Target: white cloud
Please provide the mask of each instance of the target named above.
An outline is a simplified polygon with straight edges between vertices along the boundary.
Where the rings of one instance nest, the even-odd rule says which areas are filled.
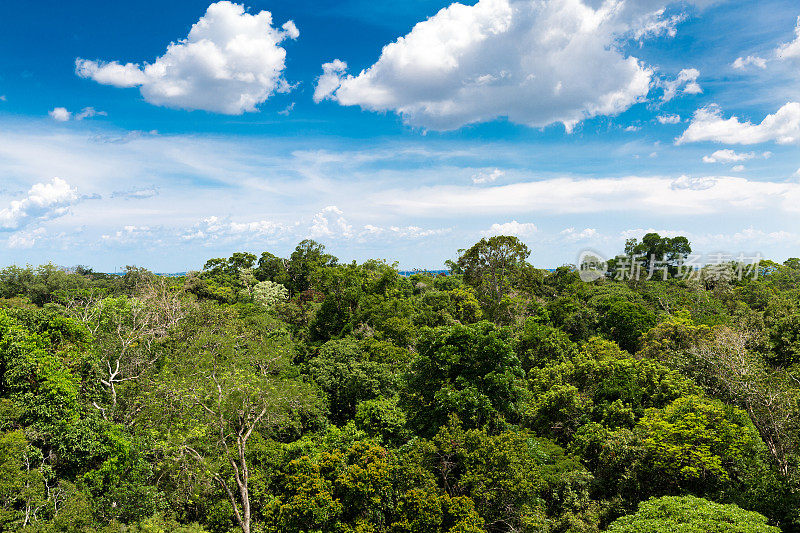
[[[60,178],[56,177],[49,183],[38,183],[32,186],[25,198],[11,202],[9,206],[0,210],[0,231],[17,229],[25,226],[35,220],[43,220],[63,215],[71,204],[78,200],[77,190]]]
[[[95,116],[107,116],[107,113],[103,111],[98,111],[91,107],[85,107],[79,112],[74,114],[65,108],[63,107],[56,107],[48,113],[55,120],[65,122],[73,118],[78,121]]]
[[[283,116],[288,116],[293,110],[295,106],[295,102],[291,102],[290,104],[286,106],[283,110],[282,110],[277,113]]]
[[[663,16],[666,10],[663,8],[646,16],[642,19],[643,23],[632,32],[635,39],[640,40],[650,37],[656,37],[666,35],[673,38],[677,33],[677,25],[687,18],[684,13],[680,13],[666,17]]]
[[[762,244],[766,242],[777,243],[797,242],[799,238],[797,234],[781,230],[772,232],[755,229],[750,227],[735,233],[729,237],[730,241],[738,243],[752,243],[758,245]]]
[[[341,237],[348,238],[353,236],[353,228],[344,217],[342,211],[335,206],[327,206],[313,217],[312,223],[309,231],[311,238],[322,238]]]
[[[107,116],[107,113],[104,111],[98,111],[91,107],[84,107],[79,113],[75,114],[75,120],[83,120],[84,118],[88,118],[96,116]]]
[[[639,228],[624,230],[620,233],[620,237],[625,240],[633,238],[640,238],[649,233],[657,233],[663,237],[687,236],[692,234],[681,230],[658,229],[652,228]]]
[[[147,226],[129,225],[125,225],[122,230],[119,230],[112,234],[105,234],[101,236],[101,241],[105,243],[126,244],[137,244],[146,239],[152,243],[155,237],[155,233],[152,228]]]
[[[475,184],[481,184],[492,183],[501,177],[505,175],[505,172],[497,168],[492,169],[484,169],[480,171],[472,176],[472,182]]]
[[[71,113],[66,108],[62,107],[56,107],[48,113],[55,121],[65,122],[71,119]]]
[[[676,114],[671,114],[669,115],[661,115],[657,117],[658,122],[662,124],[677,124],[681,122],[681,117]]]
[[[29,232],[18,232],[10,235],[7,240],[7,247],[13,249],[25,249],[32,248],[38,240],[46,234],[46,230],[43,228],[38,228]]]
[[[743,57],[739,57],[732,63],[732,67],[736,69],[743,70],[747,68],[748,66],[753,65],[761,69],[766,69],[766,59],[756,56],[749,55],[745,58]]]
[[[111,194],[111,198],[122,198],[134,200],[148,199],[158,195],[158,189],[154,187],[137,187],[132,189],[123,191],[116,191]]]
[[[592,239],[598,237],[599,235],[598,231],[593,228],[586,228],[581,231],[577,231],[573,226],[560,232],[560,238],[571,242],[575,242]]]
[[[317,103],[332,95],[338,88],[341,83],[341,76],[347,71],[347,64],[339,59],[330,62],[322,64],[323,74],[317,78],[317,82],[313,96],[313,100]]]
[[[780,45],[776,51],[776,54],[778,58],[783,60],[800,58],[800,15],[797,19],[795,30],[795,40]]]
[[[188,241],[199,240],[206,244],[218,241],[231,241],[236,240],[245,241],[264,238],[277,239],[287,236],[292,230],[292,226],[275,221],[261,220],[242,222],[236,222],[228,219],[215,216],[211,216],[204,219],[193,227],[182,232],[181,238]]]
[[[254,15],[246,13],[243,6],[225,0],[210,4],[205,14],[190,30],[188,37],[168,46],[166,52],[152,63],[140,64],[97,61],[78,58],[76,62],[76,72],[79,76],[117,87],[139,87],[145,100],[154,105],[191,110],[197,109],[227,114],[239,114],[253,110],[276,91],[287,91],[290,87],[282,75],[285,65],[286,51],[279,44],[287,38],[296,39],[300,34],[292,21],[286,22],[281,29],[274,27],[271,12],[262,11]]]
[[[213,216],[205,218],[198,224],[174,231],[184,241],[199,241],[205,246],[222,243],[273,243],[309,237],[320,240],[352,240],[361,242],[372,239],[383,241],[394,238],[409,239],[419,239],[448,233],[451,229],[425,229],[418,226],[381,225],[367,224],[356,227],[345,218],[342,210],[335,206],[328,206],[313,216],[307,225],[300,222],[286,223],[274,220],[258,220],[242,222],[233,221],[226,217]],[[127,228],[117,234],[126,238],[131,233]],[[103,239],[119,240],[112,236],[107,236]]]
[[[534,223],[520,223],[515,220],[511,221],[506,223],[495,223],[488,229],[482,232],[482,235],[487,236],[507,235],[521,237],[531,236],[539,230]]]
[[[416,226],[376,226],[368,224],[363,227],[359,234],[360,239],[379,237],[383,239],[391,237],[410,239],[415,239],[428,237],[445,234],[451,231],[449,228],[443,229],[426,229]]]
[[[723,149],[716,151],[709,156],[703,156],[702,161],[705,163],[728,163],[746,161],[755,158],[755,152],[743,153],[738,153],[730,149]]]
[[[635,132],[640,130],[641,128],[640,126],[632,125],[625,127],[624,130],[624,131],[629,132]]]
[[[749,121],[741,122],[735,115],[724,120],[720,107],[713,105],[699,109],[694,114],[690,125],[675,143],[680,144],[690,142],[711,141],[729,144],[739,144],[746,145],[774,141],[780,144],[792,144],[800,142],[800,102],[789,102],[781,107],[776,113],[766,116],[760,124],[754,124]]]
[[[372,204],[399,213],[416,216],[446,217],[467,212],[474,216],[494,214],[544,214],[563,215],[584,213],[635,212],[650,216],[703,215],[746,211],[751,214],[758,211],[800,213],[800,185],[781,181],[769,182],[730,176],[702,177],[649,177],[629,176],[613,178],[554,178],[482,188],[447,186],[424,187],[413,189],[394,189],[375,194],[370,200]]]
[[[798,242],[799,235],[782,230],[776,231],[765,231],[751,227],[731,233],[700,233],[689,231],[685,229],[671,229],[643,228],[631,229],[620,232],[620,239],[639,238],[648,233],[657,233],[662,236],[671,237],[684,236],[689,239],[696,254],[700,257],[701,263],[705,259],[711,259],[717,257],[719,249],[728,249],[732,259],[737,257],[740,252],[747,258],[751,255],[745,254],[740,250],[731,250],[730,245],[743,246],[758,246],[768,243],[791,243]]]
[[[713,187],[717,184],[717,179],[710,177],[691,177],[686,175],[682,175],[674,180],[670,185],[670,188],[676,190],[685,189],[699,191],[709,189]]]
[[[735,172],[741,172],[745,170],[745,166],[740,164],[738,165],[733,166],[731,170]]]
[[[662,81],[661,85],[664,89],[661,101],[666,102],[671,100],[677,95],[679,91],[685,94],[698,94],[702,93],[702,89],[696,81],[700,74],[699,70],[692,68],[681,70],[678,75],[674,80],[666,81]]]
[[[617,43],[624,37],[669,32],[677,21],[658,24],[668,1],[584,3],[580,0],[480,0],[474,5],[453,4],[415,26],[408,34],[385,46],[377,62],[357,75],[346,74],[346,64],[339,60],[324,64],[315,92],[315,100],[330,99],[347,106],[356,105],[368,110],[397,112],[410,125],[439,130],[450,130],[469,124],[502,118],[538,128],[561,121],[569,132],[581,120],[600,115],[615,115],[644,100],[650,89],[652,70],[637,59],[622,52]],[[692,68],[682,72],[684,92],[699,92]]]

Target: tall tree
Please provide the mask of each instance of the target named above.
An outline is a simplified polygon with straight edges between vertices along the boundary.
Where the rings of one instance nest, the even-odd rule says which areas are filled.
[[[625,255],[632,258],[641,260],[646,274],[652,272],[655,278],[659,271],[672,275],[676,274],[680,264],[684,262],[692,251],[691,246],[687,238],[683,236],[669,237],[662,237],[657,233],[647,233],[642,237],[641,242],[634,238],[626,241],[625,250]]]
[[[242,322],[233,311],[205,307],[195,318],[186,349],[174,362],[172,381],[164,392],[164,409],[173,408],[172,425],[164,430],[174,435],[179,427],[177,440],[170,443],[177,456],[192,460],[201,471],[209,474],[225,492],[232,508],[235,519],[243,533],[250,533],[252,526],[251,470],[248,458],[248,444],[255,433],[273,431],[292,420],[302,412],[315,410],[319,403],[314,390],[300,381],[283,377],[292,348],[287,337],[276,330]]]
[[[461,254],[455,262],[448,261],[447,264],[454,273],[462,274],[466,283],[476,288],[478,294],[484,302],[491,317],[496,318],[506,298],[512,290],[514,284],[531,252],[526,245],[515,236],[495,236],[488,238],[484,238],[467,250],[458,250]]]
[[[287,269],[289,279],[286,284],[292,296],[303,292],[309,289],[311,285],[311,277],[314,271],[320,268],[334,265],[339,261],[335,256],[325,253],[325,246],[311,239],[307,239],[300,242],[291,255],[288,262]]]

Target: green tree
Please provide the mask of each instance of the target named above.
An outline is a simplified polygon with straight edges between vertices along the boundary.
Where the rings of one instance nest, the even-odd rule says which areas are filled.
[[[283,376],[290,352],[289,340],[277,331],[250,328],[229,311],[205,307],[194,319],[185,352],[173,361],[173,380],[164,384],[162,410],[172,413],[166,428],[167,445],[177,457],[196,462],[197,475],[210,477],[224,490],[242,533],[250,533],[252,526],[251,472],[248,457],[249,443],[254,433],[274,431],[318,407],[317,397],[313,389],[300,381]]]
[[[652,491],[665,490],[672,491],[679,490],[705,494],[712,494],[727,487],[735,487],[747,479],[758,457],[764,451],[764,444],[744,411],[724,405],[720,402],[695,396],[686,396],[678,399],[663,409],[649,409],[638,424],[636,430],[641,436],[646,453],[644,474]]]
[[[779,533],[779,529],[768,524],[764,516],[752,511],[746,511],[735,505],[725,505],[692,496],[667,496],[649,500],[641,504],[638,511],[634,514],[622,517],[613,522],[607,530],[611,533]]]
[[[489,238],[484,238],[468,249],[459,251],[461,254],[455,262],[447,262],[453,273],[462,274],[465,282],[475,288],[486,309],[488,316],[494,319],[501,319],[505,308],[509,305],[508,298],[530,252],[526,245],[514,236],[494,236]]]
[[[403,401],[409,410],[409,423],[423,435],[432,435],[445,423],[451,413],[456,414],[469,427],[481,427],[487,424],[502,425],[504,419],[512,422],[518,419],[518,406],[523,393],[522,384],[523,370],[511,346],[507,333],[487,321],[468,326],[460,325],[423,330],[417,345],[417,354],[406,377],[406,388],[403,392]]]
[[[662,237],[657,233],[648,233],[642,237],[641,242],[634,238],[627,241],[625,248],[625,255],[632,258],[642,259],[643,264],[646,275],[660,267],[659,263],[665,264],[670,275],[674,275],[677,271],[679,265],[684,262],[692,251],[691,246],[687,238],[682,236],[671,237]]]
[[[360,342],[351,338],[329,341],[321,348],[318,355],[309,361],[309,374],[327,397],[331,419],[334,423],[343,424],[352,419],[355,414],[357,404],[363,401],[393,395],[397,386],[397,378],[390,364],[374,360],[363,350]]]
[[[571,341],[565,333],[559,329],[539,322],[536,318],[532,317],[526,321],[524,328],[519,337],[516,346],[516,352],[526,373],[533,368],[561,362],[571,359],[577,351],[577,345]]]
[[[286,285],[292,296],[303,292],[307,290],[311,287],[311,279],[314,272],[318,269],[335,265],[339,260],[332,255],[325,253],[325,246],[310,239],[307,239],[300,242],[290,256],[286,269],[289,278]]]
[[[258,260],[258,264],[254,271],[255,277],[260,281],[270,281],[286,285],[289,279],[287,267],[288,261],[268,252],[263,252]]]
[[[603,314],[600,320],[602,330],[623,349],[634,354],[639,349],[641,337],[651,328],[656,325],[657,319],[654,313],[643,305],[625,301],[616,301]]]

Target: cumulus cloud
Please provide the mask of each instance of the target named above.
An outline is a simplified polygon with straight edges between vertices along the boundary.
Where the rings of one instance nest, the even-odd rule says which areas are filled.
[[[71,113],[67,109],[63,107],[56,107],[48,113],[55,121],[65,122],[71,119]]]
[[[534,223],[520,223],[515,220],[511,221],[506,223],[495,223],[488,229],[482,232],[482,235],[487,236],[505,235],[521,237],[531,236],[539,230]]]
[[[636,58],[622,51],[619,42],[624,39],[672,33],[679,19],[664,16],[664,7],[670,0],[650,0],[639,2],[585,2],[581,0],[481,0],[473,5],[453,4],[415,26],[408,34],[385,46],[377,62],[356,75],[347,74],[345,62],[337,60],[325,64],[315,90],[315,100],[330,99],[346,106],[356,105],[368,110],[397,112],[409,125],[438,130],[450,130],[468,124],[504,118],[516,123],[539,127],[561,122],[569,132],[581,120],[601,115],[615,115],[644,100],[650,89],[653,71]],[[685,69],[673,82],[667,82],[665,94],[700,92],[696,69]]]
[[[184,241],[197,241],[205,245],[224,243],[251,243],[276,242],[310,237],[321,240],[340,240],[363,241],[378,239],[382,241],[395,238],[404,239],[416,239],[445,234],[452,230],[448,228],[428,229],[413,225],[381,225],[367,224],[362,226],[351,224],[346,218],[342,210],[335,206],[328,206],[312,216],[310,222],[304,223],[297,221],[290,223],[264,219],[240,222],[234,221],[227,217],[210,216],[189,228],[180,229],[174,232]],[[118,242],[131,239],[137,234],[141,234],[142,228],[134,226],[132,230],[127,227],[115,234],[104,238]]]
[[[238,240],[245,241],[258,238],[270,238],[275,239],[283,237],[291,231],[293,227],[276,221],[262,220],[243,222],[236,222],[229,219],[215,216],[211,216],[204,219],[198,224],[182,233],[181,238],[188,241],[199,240],[205,243],[210,243],[222,240]]]
[[[337,236],[348,238],[353,235],[352,227],[343,216],[343,212],[337,206],[327,206],[313,217],[312,223],[309,232],[312,238],[338,237]]]
[[[702,93],[702,89],[697,82],[700,73],[696,68],[682,69],[674,80],[662,81],[661,84],[664,89],[661,101],[666,102],[671,100],[680,92],[684,94],[698,94]]]
[[[100,83],[120,87],[139,87],[144,100],[154,105],[191,110],[202,110],[233,115],[252,111],[274,93],[287,91],[291,88],[283,77],[286,52],[279,44],[286,39],[297,39],[299,32],[291,20],[279,28],[274,27],[271,13],[265,10],[255,14],[246,13],[243,6],[225,0],[211,4],[204,15],[191,29],[187,37],[168,46],[166,52],[152,63],[139,64],[76,59],[76,74]]]
[[[733,166],[731,170],[735,172],[741,172],[745,170],[745,166],[740,164],[738,165]]]
[[[323,74],[317,78],[317,82],[313,96],[313,100],[317,103],[329,97],[338,89],[341,82],[341,78],[347,70],[347,64],[339,59],[330,62],[322,64]]]
[[[492,183],[501,177],[505,175],[505,172],[497,168],[492,169],[484,169],[480,171],[472,176],[472,182],[475,184],[479,184]]]
[[[781,107],[776,113],[766,116],[760,124],[754,124],[749,121],[742,122],[735,116],[725,119],[720,108],[715,105],[702,108],[695,112],[688,128],[677,140],[677,144],[692,142],[709,141],[731,144],[747,145],[773,141],[779,144],[794,144],[800,142],[800,102],[789,102]]]
[[[64,214],[72,204],[79,199],[76,189],[72,187],[62,179],[57,177],[48,183],[38,183],[32,186],[23,199],[12,201],[9,206],[0,210],[0,231],[20,229],[34,221],[53,218]]]
[[[789,59],[796,59],[800,58],[800,15],[797,19],[795,30],[795,40],[780,45],[776,51],[777,58],[784,60]]]
[[[593,228],[586,228],[580,231],[577,230],[573,227],[562,230],[559,235],[561,239],[571,242],[575,242],[592,239],[598,237],[599,235],[598,231]]]
[[[321,211],[314,215],[308,230],[308,235],[316,239],[354,239],[361,241],[376,238],[383,240],[391,238],[416,239],[445,234],[451,230],[446,228],[438,229],[424,229],[416,225],[402,226],[389,225],[384,227],[371,224],[355,227],[346,219],[342,210],[335,206],[328,206]]]
[[[745,70],[748,66],[752,65],[762,69],[766,69],[766,59],[756,56],[749,55],[745,58],[743,57],[739,57],[732,63],[732,67],[739,70]]]
[[[667,115],[661,115],[657,117],[658,122],[662,124],[676,124],[681,122],[681,117],[676,114],[669,114]]]
[[[718,150],[708,156],[703,156],[702,161],[705,163],[725,163],[740,162],[752,159],[756,156],[754,152],[744,153],[738,153],[730,149],[721,149],[723,150]]]

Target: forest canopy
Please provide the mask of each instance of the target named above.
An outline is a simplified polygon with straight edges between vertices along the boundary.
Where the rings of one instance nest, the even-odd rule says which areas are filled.
[[[627,243],[624,251],[587,282],[579,264],[547,270],[534,267],[535,253],[513,236],[486,237],[447,263],[449,274],[403,274],[385,261],[341,262],[320,243],[303,240],[288,257],[244,252],[207,260],[202,270],[179,276],[162,276],[131,266],[121,275],[102,274],[87,267],[11,266],[0,270],[0,531],[242,533],[283,532],[793,532],[800,531],[800,260],[762,261],[755,267],[732,261],[678,275],[692,251],[688,239],[650,234]],[[620,265],[626,261],[665,275],[619,276]]]

